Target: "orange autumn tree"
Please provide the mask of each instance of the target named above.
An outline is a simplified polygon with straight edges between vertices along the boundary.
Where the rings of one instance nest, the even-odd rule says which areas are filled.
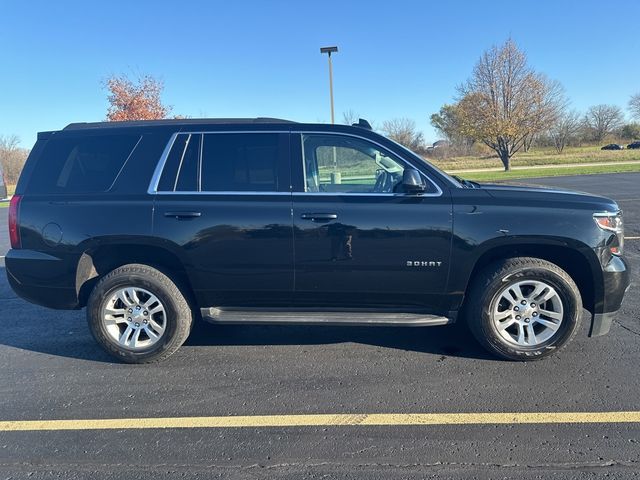
[[[171,111],[171,107],[162,104],[161,95],[164,87],[163,82],[149,75],[140,76],[135,82],[124,75],[113,75],[106,80],[105,85],[109,92],[108,99],[109,105],[107,115],[107,121],[143,120],[161,119],[166,118]]]

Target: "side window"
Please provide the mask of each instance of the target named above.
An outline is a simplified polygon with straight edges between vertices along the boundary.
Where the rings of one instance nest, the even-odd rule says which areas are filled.
[[[268,133],[218,133],[204,135],[203,146],[201,180],[201,190],[213,192],[218,191],[258,191],[273,192],[278,190],[278,171],[283,153],[280,140],[281,135]]]
[[[47,142],[30,180],[30,189],[35,193],[53,194],[58,193],[97,193],[107,191],[113,183],[140,139],[140,135],[100,135],[84,136],[52,138]]]
[[[305,173],[306,192],[346,193],[394,193],[402,181],[404,167],[401,161],[378,148],[375,144],[356,138],[338,135],[321,135],[313,134],[303,136],[303,146]]]
[[[202,135],[198,134],[181,134],[176,137],[168,156],[158,186],[158,191],[198,191],[198,172],[199,158],[201,149]]]

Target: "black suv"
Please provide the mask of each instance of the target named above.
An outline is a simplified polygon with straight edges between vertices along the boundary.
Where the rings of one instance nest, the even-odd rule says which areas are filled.
[[[474,336],[490,351],[506,359],[527,360],[545,357],[567,343],[577,330],[584,306],[591,314],[590,336],[606,334],[630,281],[624,258],[622,215],[617,203],[606,198],[551,189],[479,184],[450,177],[400,145],[371,131],[365,121],[353,126],[306,124],[262,118],[242,120],[181,120],[72,124],[61,131],[40,133],[24,169],[10,205],[9,226],[12,248],[5,257],[10,286],[24,299],[55,309],[85,308],[94,338],[109,352],[127,362],[141,363],[163,359],[181,347],[197,317],[216,323],[430,326],[465,320]]]

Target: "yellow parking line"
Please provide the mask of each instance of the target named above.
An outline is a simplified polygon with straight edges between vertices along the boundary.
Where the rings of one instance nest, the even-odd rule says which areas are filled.
[[[524,413],[430,413],[346,414],[277,415],[247,416],[176,417],[160,418],[96,419],[56,420],[0,421],[0,432],[18,431],[103,430],[111,429],[122,430],[193,428],[246,428],[279,427],[360,426],[456,425],[521,424],[574,424],[597,423],[640,423],[640,411],[622,411],[620,412],[546,412]]]

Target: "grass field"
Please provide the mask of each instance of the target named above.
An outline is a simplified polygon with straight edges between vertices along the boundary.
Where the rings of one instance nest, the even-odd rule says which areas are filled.
[[[636,164],[618,165],[602,165],[571,167],[565,167],[537,169],[516,170],[508,172],[499,171],[477,172],[470,172],[459,175],[466,179],[483,182],[542,177],[592,174],[611,173],[640,172],[640,163]]]
[[[566,147],[562,154],[558,154],[554,148],[538,148],[529,152],[516,154],[512,159],[512,166],[528,166],[583,163],[593,163],[623,161],[640,161],[640,149],[631,150],[609,151],[600,150],[600,146],[586,146],[582,147]],[[430,162],[442,169],[449,170],[477,169],[503,166],[497,157],[453,157],[445,159],[429,159]]]

